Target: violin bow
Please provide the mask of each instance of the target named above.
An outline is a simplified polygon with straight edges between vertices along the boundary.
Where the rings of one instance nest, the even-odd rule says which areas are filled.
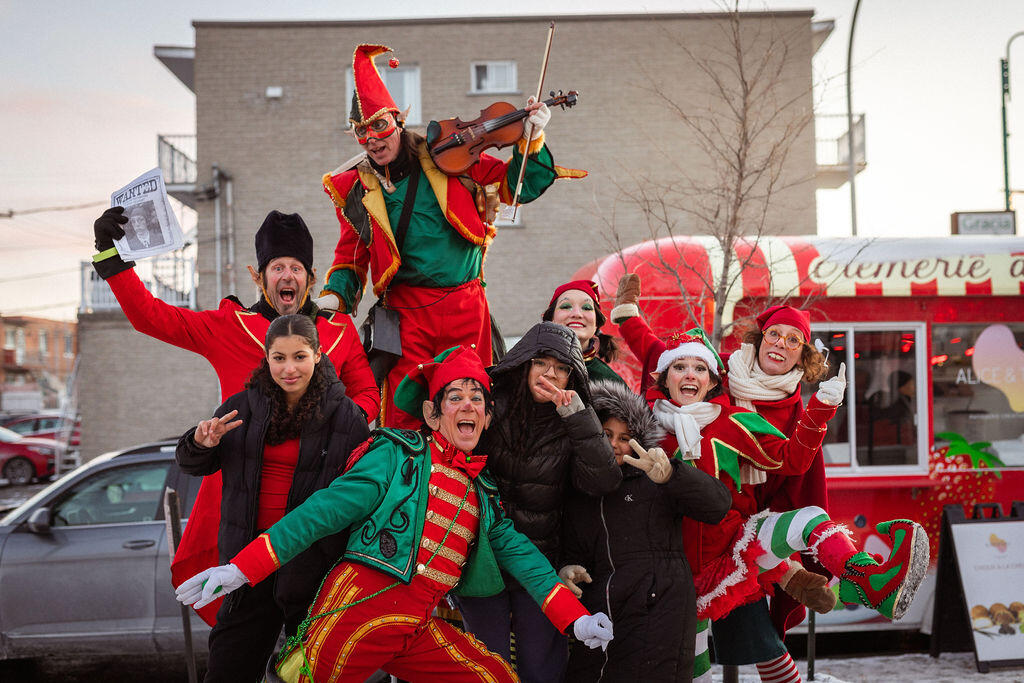
[[[526,133],[526,152],[523,156],[512,204],[513,208],[513,221],[515,219],[519,204],[519,198],[524,180],[526,167],[529,157],[528,153],[534,126],[528,123],[528,129]],[[544,54],[535,101],[539,102],[541,99],[555,26],[555,22],[551,21]]]

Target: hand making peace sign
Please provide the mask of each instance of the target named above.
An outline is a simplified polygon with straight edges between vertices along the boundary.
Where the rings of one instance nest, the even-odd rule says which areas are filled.
[[[634,457],[627,454],[623,456],[623,461],[634,467],[643,470],[652,481],[658,484],[666,483],[671,476],[672,472],[671,464],[664,450],[659,447],[646,450],[634,439],[630,439],[629,443],[631,447],[640,457]]]
[[[228,432],[242,424],[242,420],[229,421],[238,414],[238,410],[233,410],[219,418],[212,418],[208,420],[201,421],[198,425],[194,435],[194,441],[200,446],[206,448],[211,448],[218,445],[222,437]]]
[[[572,398],[577,394],[574,390],[562,389],[558,387],[542,374],[538,379],[539,386],[537,391],[542,397],[558,406],[568,406],[572,402]]]

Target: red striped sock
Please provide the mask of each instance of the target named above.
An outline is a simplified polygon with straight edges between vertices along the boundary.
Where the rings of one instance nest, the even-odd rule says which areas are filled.
[[[765,662],[761,662],[756,664],[757,669],[762,683],[801,683],[802,680],[796,665],[788,652],[785,652],[781,657]]]

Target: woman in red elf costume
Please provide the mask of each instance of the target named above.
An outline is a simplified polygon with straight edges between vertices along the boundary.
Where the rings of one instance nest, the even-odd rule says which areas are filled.
[[[839,599],[845,603],[868,605],[890,619],[899,619],[907,610],[928,566],[928,540],[921,526],[909,520],[896,520],[878,524],[878,532],[891,537],[893,552],[885,563],[855,548],[844,528],[834,523],[820,506],[808,506],[786,511],[759,510],[755,484],[743,482],[742,470],[749,468],[782,475],[798,475],[807,470],[823,440],[826,421],[833,416],[845,392],[845,367],[841,364],[838,376],[821,383],[789,439],[757,413],[731,405],[722,390],[724,367],[703,330],[696,328],[668,339],[655,367],[655,383],[646,394],[657,420],[669,433],[663,443],[665,450],[720,478],[732,491],[733,507],[720,524],[712,526],[686,521],[683,528],[690,562],[695,571],[698,619],[720,619],[736,608],[772,593],[773,582],[805,602],[826,589],[823,582],[805,582],[809,573],[787,559],[797,553],[806,552],[839,578]]]

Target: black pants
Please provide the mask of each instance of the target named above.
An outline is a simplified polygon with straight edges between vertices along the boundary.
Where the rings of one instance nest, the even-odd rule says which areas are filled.
[[[212,629],[209,636],[209,660],[205,683],[248,683],[262,680],[266,669],[266,664],[274,650],[283,625],[288,636],[294,634],[304,614],[287,617],[274,598],[275,579],[269,578],[253,586],[244,586],[238,590],[244,592],[228,604],[227,599],[218,612],[216,625]]]

